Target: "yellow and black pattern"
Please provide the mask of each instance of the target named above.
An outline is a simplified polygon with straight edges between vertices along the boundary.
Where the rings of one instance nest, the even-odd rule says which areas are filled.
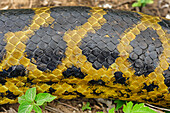
[[[109,9],[82,7],[55,7],[47,8],[45,7],[26,10],[9,10],[0,12],[0,85],[0,104],[13,103],[17,102],[17,97],[22,95],[25,91],[31,87],[37,87],[37,92],[49,92],[52,94],[57,96],[57,98],[70,99],[78,97],[93,98],[117,98],[123,100],[128,100],[141,102],[145,102],[170,108],[170,94],[169,90],[170,86],[170,21],[165,19],[135,12],[131,12]]]

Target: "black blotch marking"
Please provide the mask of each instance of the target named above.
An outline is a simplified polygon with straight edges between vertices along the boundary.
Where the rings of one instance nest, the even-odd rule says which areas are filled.
[[[162,21],[157,23],[160,24],[160,25],[165,27],[170,28],[170,21],[168,20],[162,19]]]
[[[114,76],[116,80],[117,81],[112,82],[115,83],[125,84],[126,86],[126,80],[122,75],[124,74],[121,72],[116,72],[115,71]]]
[[[7,82],[4,77],[1,77],[0,78],[0,84],[5,85],[6,81]],[[1,72],[0,75],[1,76]]]
[[[119,44],[120,36],[126,29],[131,27],[135,24],[140,21],[140,15],[136,14],[138,13],[126,12],[124,11],[104,9],[104,10],[108,13],[103,16],[107,21],[104,25],[101,26],[101,29],[97,30],[96,29],[96,33],[88,33],[88,35],[81,40],[81,43],[80,48],[82,51],[83,55],[85,55],[86,56],[88,61],[91,63],[94,68],[98,70],[99,69],[103,66],[108,69],[110,65],[114,63],[119,54],[118,50],[117,49],[117,45]]]
[[[31,9],[13,9],[11,10],[1,10],[0,13],[0,31],[4,34],[8,32],[15,32],[23,30],[25,27],[30,25],[32,21],[32,19],[35,14],[33,10]]]
[[[157,98],[161,99],[159,100],[164,100],[163,97],[165,96],[161,95],[158,95]]]
[[[76,95],[74,94],[76,93],[72,92],[65,91],[63,95]]]
[[[5,47],[7,43],[5,41],[5,37],[4,35],[8,32],[13,32],[22,31],[25,27],[30,25],[32,19],[35,14],[33,10],[31,9],[13,9],[11,10],[1,10],[0,13],[0,63],[2,62],[5,57],[6,53]]]
[[[124,89],[128,92],[131,92],[131,90],[129,89]]]
[[[136,93],[139,94],[139,95],[145,93],[141,90],[138,92]]]
[[[107,12],[106,16],[104,15],[105,18],[107,15],[107,14],[111,16],[108,16],[106,19],[109,21],[117,20],[115,21],[117,22],[121,25],[120,26],[124,27],[122,26],[126,27],[125,29],[129,28],[131,25],[136,24],[140,22],[142,17],[141,15],[135,12],[125,11],[114,9],[105,9],[103,10]],[[128,24],[129,26],[129,27],[127,26]],[[125,23],[127,24],[124,24]]]
[[[80,68],[78,68],[74,66],[72,66],[72,67],[67,69],[67,70],[62,73],[64,77],[64,78],[68,78],[72,76],[76,78],[78,78],[83,79],[87,74],[82,73]]]
[[[86,96],[82,94],[77,91],[73,91],[78,95],[80,96],[78,97],[84,97]]]
[[[88,82],[89,84],[94,85],[98,85],[105,86],[105,82],[101,80],[92,80]]]
[[[164,96],[161,97],[163,98],[158,98],[158,97],[155,99],[154,100],[150,99],[141,99],[144,100],[146,102],[159,103],[157,102],[164,101]],[[160,107],[162,106],[157,106]]]
[[[130,98],[130,95],[128,94],[126,94],[126,98]]]
[[[56,91],[54,88],[50,87],[49,90],[50,95],[51,94]]]
[[[22,65],[18,65],[10,67],[12,68],[11,71],[10,76],[12,77],[25,76],[26,75],[25,72],[26,70],[24,66]],[[8,71],[7,70],[7,72],[8,72]]]
[[[168,88],[169,90],[170,86],[170,66],[169,64],[169,68],[163,72],[164,77],[164,79],[165,77],[164,82]]]
[[[93,92],[94,95],[98,96],[103,93],[105,93],[103,91],[99,92],[95,92],[98,90],[96,89],[94,89]]]
[[[165,99],[164,95],[159,95],[155,98],[156,99],[152,101],[156,103],[160,101],[164,101],[164,97]]]
[[[50,15],[55,19],[54,22],[47,27],[40,27],[40,29],[35,32],[35,35],[34,35],[30,38],[26,44],[26,49],[25,51],[27,58],[30,58],[32,63],[33,63],[36,64],[38,69],[42,71],[44,71],[48,70],[53,71],[55,68],[56,70],[57,65],[61,64],[63,58],[65,58],[65,50],[67,47],[66,43],[63,39],[64,33],[70,29],[75,29],[77,25],[78,26],[82,25],[88,21],[90,11],[88,11],[92,8],[82,7],[56,7],[50,9],[51,13]],[[33,62],[32,59],[33,57],[36,61],[36,63]]]
[[[154,91],[154,88],[158,88],[158,86],[157,85],[153,85],[155,84],[153,83],[148,86],[144,83],[145,86],[142,88],[147,90],[147,92]]]
[[[141,99],[144,100],[146,102],[154,102],[150,99]]]
[[[54,29],[50,27],[47,27],[45,28],[42,27],[34,33],[36,34],[34,35],[27,41],[25,53],[27,58],[31,59],[31,62],[37,65],[37,68],[42,71],[54,71],[52,70],[56,69],[57,65],[61,64],[63,58],[65,58],[65,50],[67,46],[65,41],[64,41],[62,37],[65,34],[59,34],[60,30],[58,29]],[[35,59],[36,61],[35,63],[32,59]]]
[[[70,29],[71,30],[75,29],[76,26],[80,26],[87,22],[90,17],[90,12],[91,8],[87,7],[79,7],[74,6],[70,7],[58,7],[52,8],[50,9],[51,13],[50,15],[55,19],[54,24],[54,29],[59,29],[61,33],[62,31],[64,32]]]
[[[162,29],[167,31],[168,34],[170,34],[170,21],[168,20],[162,19],[162,21],[157,23],[160,25],[161,25]]]
[[[17,99],[19,95],[14,95],[12,91],[11,93],[9,90],[5,92],[8,94],[4,96],[10,99],[14,99],[15,101],[16,97]]]
[[[3,32],[2,34],[0,30],[0,62],[1,64],[4,58],[5,58],[6,52],[5,47],[7,43],[3,40],[5,40]]]
[[[27,78],[27,83],[31,83],[29,84],[33,85],[37,83],[33,83],[32,80],[34,79],[31,79]]]
[[[84,97],[86,96],[82,94],[77,91],[70,92],[66,91],[65,91],[63,95],[78,95],[80,97]]]
[[[55,82],[50,81],[46,82],[39,82],[42,83],[49,85],[57,84],[59,82]],[[34,80],[32,79],[27,78],[27,83],[30,83],[32,85],[38,84],[36,83],[31,82]]]
[[[108,31],[103,28],[108,26],[107,25],[103,25],[101,29],[96,32],[96,34],[90,33],[88,33],[88,36],[82,39],[80,47],[81,51],[82,49],[82,54],[86,56],[88,61],[91,63],[94,68],[98,70],[99,69],[103,66],[107,68],[109,68],[110,65],[114,63],[119,54],[118,50],[116,49],[116,45],[120,42],[116,39],[118,39],[118,37],[106,37],[102,35],[106,32]],[[112,32],[114,32],[113,30]],[[109,27],[109,24],[108,25]]]
[[[0,71],[0,83],[4,85],[6,81],[5,79],[8,78],[14,78],[20,76],[25,76],[26,75],[25,72],[26,70],[24,66],[22,65],[16,65],[14,66],[13,66],[6,70]]]
[[[147,29],[143,31],[138,35],[136,37],[133,41],[130,42],[130,44],[133,48],[133,50],[130,54],[129,58],[128,59],[132,64],[131,66],[133,67],[135,71],[135,75],[139,76],[142,75],[146,76],[153,72],[155,68],[156,68],[159,63],[159,55],[161,55],[163,50],[162,43],[160,40],[158,35],[156,31],[151,28],[147,28]]]
[[[54,82],[51,81],[47,82],[42,82],[48,85],[57,84],[59,82]]]
[[[120,90],[119,93],[122,98],[124,96],[124,92],[123,94]]]

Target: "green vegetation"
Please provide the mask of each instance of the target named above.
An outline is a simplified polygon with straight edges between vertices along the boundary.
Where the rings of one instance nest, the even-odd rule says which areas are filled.
[[[143,7],[147,5],[145,4],[151,4],[155,1],[151,0],[136,0],[138,1],[134,3],[133,2],[132,7]]]
[[[114,110],[115,112],[115,107],[114,107],[110,109],[109,108],[109,113],[115,113]]]
[[[83,111],[88,109],[91,110],[90,103],[88,102],[84,105],[83,105],[82,109]]]
[[[124,103],[123,108],[123,112],[126,113],[157,113],[157,112],[149,108],[150,107],[146,107],[145,108],[144,103],[136,104],[134,105],[131,101],[129,102],[125,105]]]
[[[47,102],[49,102],[53,101],[56,97],[57,96],[52,96],[51,94],[47,93],[40,93],[36,95],[36,88],[34,87],[35,88],[31,88],[26,91],[25,95],[23,95],[20,97],[18,97],[18,101],[20,105],[18,109],[18,113],[29,113],[33,110],[37,113],[42,113],[41,108],[39,106],[45,107],[45,104],[46,106]],[[114,100],[114,103],[116,103],[116,107],[114,107],[111,109],[109,109],[109,113],[114,113],[123,106],[123,112],[126,113],[156,113],[156,112],[148,107],[145,107],[144,104],[145,103],[135,104],[134,103],[130,101],[130,102],[119,100]],[[90,104],[88,101],[85,105],[84,103],[82,108],[83,112],[85,110],[91,110]],[[102,111],[100,112],[96,112],[99,113],[103,113]]]
[[[53,101],[56,97],[57,96],[52,96],[51,94],[47,93],[40,93],[36,95],[36,87],[34,87],[29,89],[28,89],[25,94],[25,95],[20,96],[22,97],[18,97],[18,101],[20,105],[18,109],[18,113],[29,113],[33,110],[32,109],[37,113],[42,113],[41,108],[38,106],[42,106],[46,105],[47,102],[49,102]]]
[[[126,113],[158,113],[148,107],[146,107],[145,108],[144,103],[137,104],[133,104],[131,101],[127,103],[126,101],[116,100],[113,102],[116,103],[116,110],[115,107],[109,110],[109,113],[115,113],[115,111],[116,111],[123,106],[123,112]],[[104,113],[102,112],[96,112],[99,113]]]
[[[116,111],[120,108],[125,104],[126,104],[126,101],[119,100],[115,100],[114,103],[116,103],[116,110],[115,108]]]
[[[110,109],[109,108],[109,113],[115,113],[114,110],[115,112],[115,107],[114,107]],[[99,113],[105,113],[103,112],[96,112]]]

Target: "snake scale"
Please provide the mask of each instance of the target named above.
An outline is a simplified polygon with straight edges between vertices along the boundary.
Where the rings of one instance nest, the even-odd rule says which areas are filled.
[[[170,108],[170,20],[137,12],[131,12],[112,9],[106,9],[91,7],[77,7],[46,7],[29,9],[3,10],[0,11],[0,104],[15,103],[17,102],[17,97],[23,95],[26,90],[32,87],[37,87],[37,93],[44,92],[48,92],[62,99],[72,99],[77,97],[90,98],[113,98],[122,100],[143,102]]]

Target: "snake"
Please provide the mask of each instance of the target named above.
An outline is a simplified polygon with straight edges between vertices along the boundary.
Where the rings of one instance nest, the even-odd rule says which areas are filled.
[[[155,16],[144,14],[140,12],[133,12],[114,9],[107,9],[95,7],[73,6],[64,6],[60,7],[46,7],[27,9],[19,9],[1,10],[0,13],[0,105],[17,103],[17,99],[25,93],[29,88],[36,87],[38,93],[49,93],[56,96],[56,99],[92,98],[118,99],[122,100],[131,101],[142,102],[164,107],[170,108],[170,20],[162,17]]]

